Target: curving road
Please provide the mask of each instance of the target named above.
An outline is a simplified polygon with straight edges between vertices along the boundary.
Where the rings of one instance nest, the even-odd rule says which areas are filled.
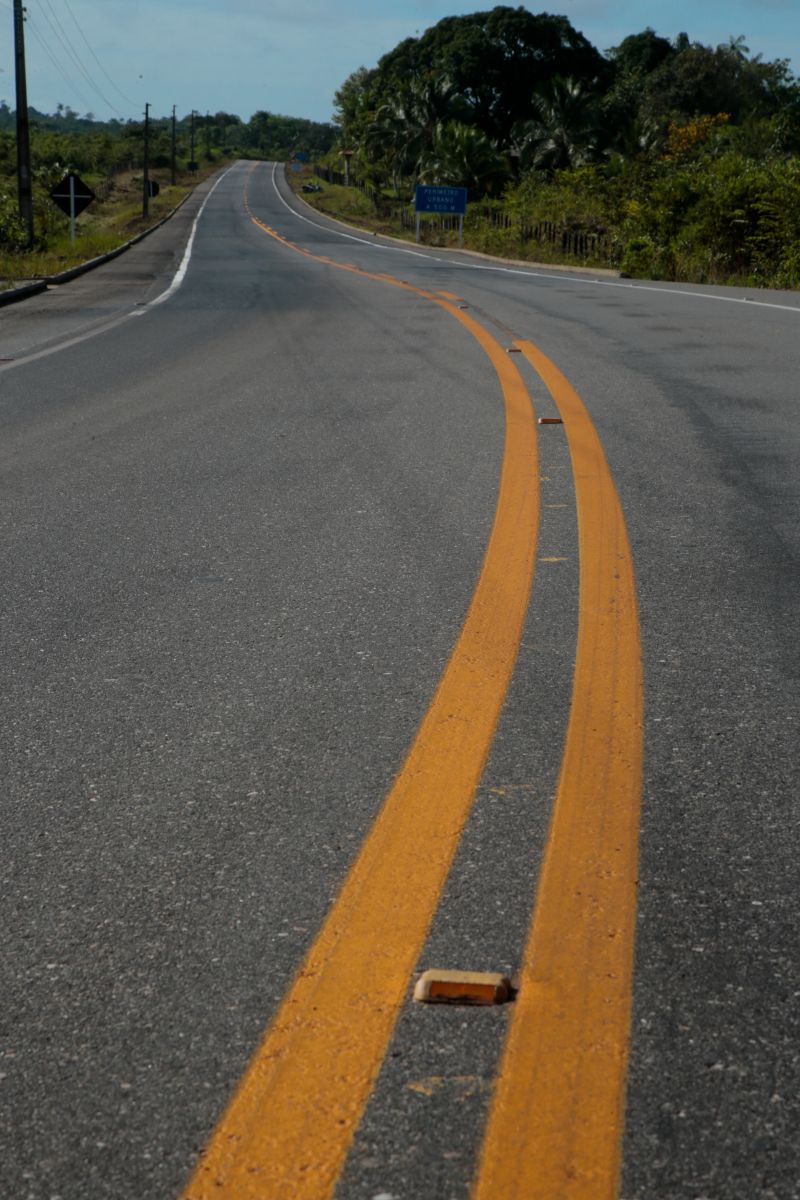
[[[798,1193],[798,973],[797,646],[799,297],[794,294],[636,283],[563,271],[509,267],[455,251],[417,249],[345,230],[301,205],[273,164],[238,163],[122,259],[0,313],[3,858],[1,871],[0,1194],[12,1200],[289,1197],[571,1200],[796,1200]],[[412,979],[425,967],[507,972],[519,989],[513,1004],[486,1008],[413,1004]]]

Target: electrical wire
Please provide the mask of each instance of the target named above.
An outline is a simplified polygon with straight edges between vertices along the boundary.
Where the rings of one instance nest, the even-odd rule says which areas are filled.
[[[66,54],[67,60],[74,64],[80,74],[107,107],[124,120],[125,116],[108,98],[96,83],[86,68],[52,5],[51,0],[42,0],[38,7],[37,17],[43,17],[57,41]],[[65,69],[62,60],[65,55],[54,53],[38,20],[33,20],[30,8],[25,8],[25,22],[54,68],[59,73],[73,95],[88,112],[92,105],[74,79]],[[63,1],[90,54],[103,74],[126,102],[136,109],[137,103],[125,94],[108,74],[89,43],[68,0]],[[13,11],[11,0],[0,0],[0,4],[8,11]]]
[[[107,98],[88,72],[74,48],[49,0],[43,0],[39,10],[44,17],[57,39],[68,54],[82,76],[107,107],[113,110],[120,118],[125,117],[123,113]]]
[[[108,98],[96,83],[85,66],[53,7],[51,0],[41,0],[41,3],[46,4],[47,8],[51,14],[57,28],[56,32],[65,48],[80,72],[100,99],[120,117],[125,116]],[[42,10],[52,29],[53,25],[49,20],[48,14]]]
[[[92,57],[103,74],[110,84],[126,103],[132,105],[135,110],[138,106],[137,102],[133,100],[122,91],[105,69],[92,48],[85,35],[68,0],[63,1],[83,41]]]
[[[52,64],[65,81],[72,94],[79,100],[86,111],[90,109],[91,105],[75,83],[66,72],[48,44],[38,26],[31,18],[31,14],[27,13],[26,24],[37,40]]]

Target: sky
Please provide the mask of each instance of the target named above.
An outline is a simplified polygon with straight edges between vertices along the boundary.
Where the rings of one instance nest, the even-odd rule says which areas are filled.
[[[246,120],[259,109],[322,121],[331,120],[334,90],[360,65],[372,66],[403,38],[419,34],[445,16],[491,9],[493,3],[429,0],[184,0],[25,0],[29,105],[51,113],[59,102],[100,118],[139,119],[147,100],[155,117],[169,114],[174,103],[180,116],[192,110],[234,112]],[[548,11],[563,14],[602,51],[619,43],[626,35],[651,27],[670,39],[683,30],[694,40],[713,45],[743,34],[751,52],[767,59],[790,58],[793,70],[800,75],[800,0],[602,0],[547,0],[523,6],[533,12]],[[0,97],[15,108],[11,0],[0,0],[0,29],[5,22],[5,35],[0,38]]]

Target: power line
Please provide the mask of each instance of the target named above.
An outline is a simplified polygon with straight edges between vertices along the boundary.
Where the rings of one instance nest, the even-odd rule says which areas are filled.
[[[82,107],[87,110],[91,108],[91,103],[82,92],[71,76],[67,73],[59,59],[54,53],[45,39],[42,32],[29,16],[25,19],[28,26],[53,66],[60,75],[67,85],[70,94],[80,102]]]
[[[89,43],[82,29],[68,0],[64,0],[65,5],[83,41],[92,57],[103,74],[108,81],[125,102],[133,106],[134,110],[138,107],[137,102],[133,100],[122,91],[110,75],[108,74]]]
[[[102,101],[120,117],[124,117],[123,113],[108,99],[87,70],[52,5],[51,0],[42,0],[52,15],[61,35],[60,39],[83,76]]]
[[[66,51],[81,74],[107,107],[111,108],[120,118],[124,117],[123,113],[107,98],[88,72],[74,48],[49,0],[42,0],[44,6],[39,9],[58,40]],[[48,14],[48,9],[53,19]]]
[[[54,53],[44,34],[44,31],[29,9],[26,9],[25,23],[54,68],[62,78],[67,86],[69,94],[79,101],[82,107],[87,111],[91,110],[92,105],[74,79],[65,69],[62,59],[65,56]],[[120,117],[124,116],[103,94],[96,86],[74,51],[70,52],[70,48],[59,35],[58,30],[40,5],[39,11],[44,17],[53,33],[66,51],[69,59],[76,63],[81,73],[105,103]],[[11,0],[0,0],[0,5],[8,11],[13,11],[13,5]],[[54,18],[63,31],[54,12]],[[135,102],[126,98],[135,108]],[[98,63],[102,70],[102,64]]]
[[[29,13],[26,19],[27,24],[55,68],[65,81],[68,87],[75,97],[79,100],[86,111],[90,110],[91,104],[82,93],[72,78],[68,75],[44,38],[37,25],[33,22]]]

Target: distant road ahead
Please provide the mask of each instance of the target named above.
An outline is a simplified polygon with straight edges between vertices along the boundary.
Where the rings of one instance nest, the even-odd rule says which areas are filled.
[[[404,246],[343,229],[300,205],[273,164],[238,164],[141,245],[95,273],[0,312],[0,393],[3,821],[0,1195],[68,1200],[186,1197],[494,1197],[651,1200],[794,1200],[798,1194],[797,590],[800,297],[793,294],[683,287],[506,267],[463,254]],[[414,1005],[412,979],[425,967],[504,971],[516,979],[517,1000],[496,1009]]]

